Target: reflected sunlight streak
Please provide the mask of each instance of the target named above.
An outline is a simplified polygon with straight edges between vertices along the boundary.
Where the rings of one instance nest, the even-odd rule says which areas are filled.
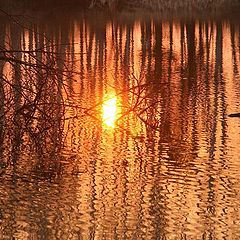
[[[117,117],[117,100],[116,96],[113,95],[103,102],[102,107],[102,116],[103,124],[106,126],[114,128],[116,119]]]

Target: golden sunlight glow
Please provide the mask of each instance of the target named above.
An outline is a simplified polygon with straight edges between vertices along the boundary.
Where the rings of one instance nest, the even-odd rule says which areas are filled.
[[[102,116],[103,122],[106,126],[111,127],[113,128],[115,125],[115,123],[117,115],[117,100],[116,96],[110,96],[110,97],[106,99],[103,103],[102,108]]]

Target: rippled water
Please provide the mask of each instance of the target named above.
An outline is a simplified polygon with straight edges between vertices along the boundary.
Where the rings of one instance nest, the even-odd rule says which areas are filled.
[[[240,26],[238,21],[214,19],[163,20],[159,15],[144,17],[123,12],[117,15],[82,13],[74,17],[56,19],[52,16],[38,16],[38,20],[24,28],[8,19],[1,23],[1,46],[8,50],[22,50],[9,56],[17,60],[1,60],[1,82],[0,165],[0,239],[240,239],[240,173],[240,118],[230,118],[228,114],[240,112]],[[42,60],[49,68],[32,72],[31,65]],[[43,88],[40,95],[36,93]],[[29,63],[24,65],[20,60]]]

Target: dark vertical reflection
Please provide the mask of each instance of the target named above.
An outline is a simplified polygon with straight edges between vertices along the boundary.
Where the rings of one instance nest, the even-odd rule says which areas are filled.
[[[155,47],[154,51],[155,61],[155,71],[154,75],[156,76],[156,81],[159,83],[161,83],[162,75],[162,54],[163,56],[162,49],[162,23],[161,21],[157,21],[155,25]]]
[[[233,24],[230,25],[231,39],[231,44],[232,52],[233,68],[233,72],[235,77],[240,75],[239,74],[239,73],[237,61],[237,53],[235,41],[235,36],[236,32],[235,29],[235,25]]]
[[[189,78],[186,76],[185,62],[186,60],[185,55],[186,57],[186,31],[185,24],[181,22],[180,25],[180,72],[180,81],[181,90],[180,94],[181,104],[181,111],[180,115],[181,119],[181,127],[183,135],[184,136],[186,136],[188,131],[188,118],[187,118],[189,110],[188,107],[189,102],[188,85]]]
[[[196,82],[196,52],[195,31],[195,22],[191,22],[186,24],[186,33],[187,45],[188,63],[188,67],[189,87],[191,91],[192,87],[193,87],[194,90],[194,85]]]
[[[80,72],[79,76],[80,80],[80,86],[82,91],[83,87],[83,82],[85,78],[84,71],[84,63],[83,61],[85,52],[84,54],[84,22],[83,20],[79,22],[79,29],[80,37],[79,35],[80,41],[79,43],[80,47],[80,53],[79,51],[80,57]]]
[[[2,61],[0,61],[0,152],[1,164],[3,164],[4,165],[2,161],[3,161],[2,155],[3,155],[4,134],[5,117],[4,114],[6,110],[6,109],[4,105],[5,101],[4,84],[4,77],[3,72],[4,62]],[[4,46],[6,34],[6,25],[5,21],[1,19],[0,28],[0,46]],[[1,48],[0,51],[1,51],[5,50]],[[1,58],[3,56],[2,52],[1,54]]]
[[[146,39],[145,24],[144,22],[141,22],[141,72],[145,73],[142,71],[145,69],[146,61],[147,50],[146,49],[147,45],[146,47]]]
[[[210,144],[210,156],[209,160],[210,160],[209,166],[213,166],[214,164],[213,162],[215,157],[216,141],[217,135],[216,137],[217,131],[217,119],[219,112],[220,107],[219,106],[220,89],[222,84],[222,47],[223,49],[222,40],[222,27],[221,23],[217,23],[216,28],[216,45],[215,50],[216,58],[215,63],[214,84],[214,104],[213,117],[213,121]],[[209,174],[208,185],[209,188],[208,193],[208,204],[207,208],[209,213],[212,215],[216,214],[216,202],[215,181],[215,176],[212,176],[212,174]],[[214,227],[212,225],[211,227],[211,231],[213,231]],[[209,234],[214,236],[214,231]]]
[[[14,97],[13,95],[14,101],[14,109],[15,113],[18,111],[21,105],[21,94],[22,90],[21,83],[21,68],[19,63],[17,62],[16,62],[12,64],[13,70],[13,75]],[[18,126],[22,125],[21,124],[20,116],[16,116],[15,121],[16,126],[14,126],[14,131],[12,154],[12,162],[14,167],[16,167],[17,161],[19,157],[20,151],[20,144],[22,135],[20,130]],[[21,32],[19,28],[19,27],[14,24],[10,24],[11,39],[11,43],[12,49],[16,49],[16,51],[22,50],[21,49]],[[22,56],[21,52],[17,52],[13,55],[16,59],[17,60],[21,60]]]

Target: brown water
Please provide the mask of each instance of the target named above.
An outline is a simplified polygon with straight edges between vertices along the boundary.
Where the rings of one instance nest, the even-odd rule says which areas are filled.
[[[80,13],[77,17],[62,18],[51,16],[42,16],[34,23],[29,24],[24,28],[8,19],[1,22],[1,47],[5,45],[5,61],[1,60],[0,143],[0,239],[240,239],[240,233],[240,118],[230,118],[227,114],[240,112],[240,26],[238,21],[222,20],[164,20],[159,16],[135,16],[129,12],[117,15]],[[35,67],[39,62],[47,65],[40,67]],[[22,50],[13,54],[12,50]]]

